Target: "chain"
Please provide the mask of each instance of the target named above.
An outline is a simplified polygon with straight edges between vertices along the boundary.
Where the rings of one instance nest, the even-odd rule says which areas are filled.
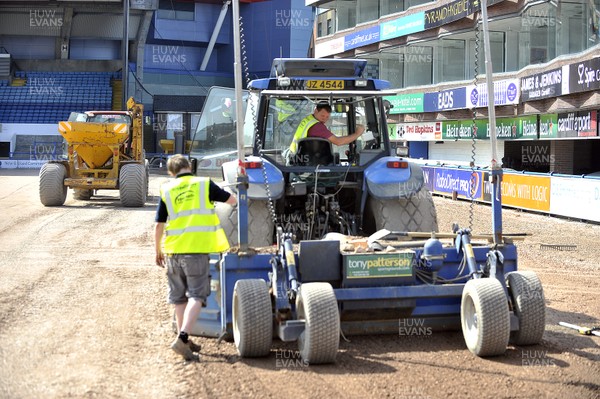
[[[469,192],[471,199],[469,207],[469,228],[472,232],[473,227],[475,196],[476,189],[474,187],[477,181],[475,173],[476,139],[475,131],[476,133],[476,123],[477,109],[475,105],[473,108],[472,127],[471,156],[470,167],[471,167],[470,188]],[[479,12],[477,17],[475,31],[474,65],[474,79],[473,83],[476,90],[478,85],[479,63],[480,31],[481,11]]]
[[[267,196],[267,205],[274,225],[277,226],[277,216],[275,211],[274,202],[272,198],[267,172],[265,165],[265,161],[260,154],[262,149],[262,141],[261,141],[258,129],[258,123],[255,123],[254,130],[255,143],[257,148],[257,151],[262,162],[262,171],[265,184],[265,189]],[[240,47],[243,71],[247,85],[248,88],[251,80],[249,71],[245,41],[243,19],[240,15],[239,25],[240,23]],[[253,116],[252,120],[257,120],[257,111],[254,102],[249,99],[249,104],[251,115]]]

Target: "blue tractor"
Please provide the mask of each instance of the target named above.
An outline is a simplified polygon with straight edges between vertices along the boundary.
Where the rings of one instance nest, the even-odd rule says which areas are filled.
[[[270,78],[250,81],[244,128],[244,141],[253,147],[245,165],[249,180],[249,245],[259,247],[273,245],[276,240],[276,225],[280,226],[299,240],[319,239],[331,232],[354,236],[370,235],[381,229],[430,232],[438,230],[435,208],[430,194],[425,186],[421,168],[397,156],[389,141],[386,119],[390,104],[384,99],[389,83],[381,80],[363,78],[367,61],[358,60],[274,59]],[[328,128],[338,136],[347,136],[361,124],[367,131],[355,141],[343,146],[334,146],[326,139],[309,136],[298,141],[297,151],[291,155],[290,148],[295,133],[302,119],[311,114],[319,103],[330,104],[332,111]],[[219,207],[219,216],[231,242],[237,244],[237,212],[227,207]],[[224,180],[230,185],[235,184],[238,168],[236,161],[223,165]]]
[[[268,356],[275,337],[285,342],[297,340],[300,357],[308,364],[334,363],[343,334],[401,333],[409,328],[440,329],[462,329],[467,347],[477,356],[492,356],[504,353],[509,342],[520,346],[540,343],[545,327],[545,306],[542,285],[534,273],[517,271],[516,236],[504,236],[499,229],[488,235],[475,235],[468,229],[453,226],[452,233],[439,233],[433,201],[424,185],[421,168],[393,152],[387,133],[387,82],[364,78],[366,60],[275,59],[270,78],[251,81],[245,117],[244,132],[247,154],[243,159],[223,164],[224,184],[239,194],[239,208],[217,207],[220,220],[235,248],[211,261],[212,293],[192,335],[233,338],[241,357]],[[289,157],[290,144],[301,120],[323,101],[332,107],[330,130],[340,137],[354,131],[360,123],[368,132],[345,147],[334,147],[327,141],[311,137],[299,140],[296,156]]]

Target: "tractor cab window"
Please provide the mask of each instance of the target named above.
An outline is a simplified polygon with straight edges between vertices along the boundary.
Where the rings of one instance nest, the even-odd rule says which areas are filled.
[[[212,87],[206,99],[202,111],[195,130],[192,135],[193,145],[192,153],[204,154],[217,153],[228,151],[236,150],[237,146],[236,123],[236,107],[235,92],[233,88]],[[245,113],[247,93],[245,93],[243,100],[243,109]]]
[[[355,131],[358,124],[363,125],[367,131],[354,144],[339,146],[331,145],[336,160],[343,163],[355,157],[351,155],[364,150],[383,150],[383,144],[380,138],[379,114],[375,106],[375,100],[369,99],[344,97],[336,99],[331,103],[332,111],[328,120],[325,125],[334,134],[340,137],[349,135]],[[262,151],[265,155],[269,155],[278,163],[284,164],[295,134],[302,120],[314,112],[316,104],[325,99],[301,97],[303,98],[270,98],[265,121],[265,133]]]

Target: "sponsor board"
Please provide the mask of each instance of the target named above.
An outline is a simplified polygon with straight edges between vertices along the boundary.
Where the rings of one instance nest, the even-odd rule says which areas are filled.
[[[577,63],[571,64],[568,66],[569,70],[568,77],[568,93],[575,93],[587,91],[598,90],[600,89],[600,57],[599,57]]]
[[[397,140],[416,141],[432,141],[441,140],[442,134],[442,122],[421,122],[419,123],[401,123],[396,125],[396,132],[395,136]]]
[[[48,160],[0,160],[0,169],[38,169],[42,167]]]
[[[371,254],[354,254],[344,255],[344,265],[345,275],[346,279],[367,278],[412,277],[413,273],[413,264],[414,252],[400,252],[402,253],[379,254],[375,255]]]
[[[550,213],[571,217],[600,222],[600,179],[551,177]]]
[[[424,93],[424,104],[423,106],[424,112],[436,112],[457,109],[462,109],[466,108],[466,90],[465,86],[460,88],[453,89],[432,93]]]
[[[580,112],[573,112],[557,115],[557,138],[592,137],[598,136],[597,121],[597,111],[582,111]]]
[[[470,199],[482,199],[482,176],[481,172],[468,170],[451,169],[435,168],[433,186],[435,192],[452,194],[452,193],[456,192],[458,197]]]
[[[519,87],[520,83],[518,79],[506,79],[504,80],[494,81],[494,106],[515,105],[519,103]],[[487,83],[484,82],[477,85],[478,86],[472,85],[466,86],[467,103],[467,107],[470,108],[486,107],[488,104],[488,100]]]
[[[375,26],[373,27],[355,32],[344,37],[344,51],[345,51],[363,46],[378,42],[380,38],[380,26]]]
[[[501,199],[502,205],[507,205],[527,209],[546,212],[550,210],[550,177],[542,176],[519,175],[504,173],[501,184]],[[491,190],[491,186],[487,186],[485,190]]]
[[[345,38],[343,36],[338,38],[332,39],[324,42],[320,42],[315,45],[315,58],[320,58],[335,54],[340,53],[344,51]]]
[[[423,105],[424,99],[424,93],[414,93],[412,94],[407,94],[391,96],[383,97],[387,100],[392,104],[393,108],[390,109],[390,114],[415,113],[419,113],[424,111]]]
[[[562,95],[563,75],[563,70],[567,67],[563,67],[521,78],[521,101],[528,101],[556,97]]]
[[[402,17],[391,21],[385,22],[380,25],[380,40],[384,40],[391,39],[422,31],[424,30],[424,12],[417,12],[417,13]]]
[[[435,168],[426,166],[422,166],[422,170],[423,174],[424,182],[425,187],[431,192],[434,192],[434,182]]]
[[[539,120],[539,138],[541,139],[554,138],[558,137],[558,114],[543,114],[545,115],[540,115]]]
[[[496,118],[496,138],[503,140],[528,139],[536,139],[538,127],[536,115],[531,115],[515,118]],[[474,125],[472,120],[462,120],[458,121],[443,122],[442,140],[469,140],[473,138],[484,140],[490,138],[490,129],[489,120],[476,120]]]

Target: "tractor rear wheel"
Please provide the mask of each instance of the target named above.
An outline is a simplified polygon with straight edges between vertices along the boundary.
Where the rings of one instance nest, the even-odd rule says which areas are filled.
[[[510,318],[507,299],[501,283],[493,278],[482,278],[467,281],[463,290],[461,305],[461,320],[463,335],[468,348],[471,352],[480,357],[501,355],[505,352],[509,341],[510,331]]]
[[[64,204],[67,194],[67,186],[63,185],[67,174],[65,166],[59,163],[47,163],[42,166],[39,175],[39,194],[41,203],[45,206],[60,206]]]
[[[514,311],[519,321],[519,330],[511,332],[510,342],[516,345],[532,345],[540,343],[545,329],[545,303],[543,289],[540,280],[534,272],[531,271],[509,272],[506,277],[509,294],[511,297]]]
[[[79,200],[88,200],[92,197],[93,191],[94,190],[86,189],[74,189],[73,191],[73,195],[74,199]]]
[[[379,230],[384,229],[396,231],[432,232],[438,230],[437,215],[431,194],[424,185],[418,192],[408,198],[381,200],[369,197],[366,204],[363,228],[367,234],[371,234]]]
[[[261,357],[269,354],[273,338],[273,315],[270,295],[266,282],[261,279],[246,279],[237,281],[234,288],[232,312],[234,341],[240,356],[245,357]]]
[[[299,351],[303,360],[309,364],[321,364],[334,362],[339,348],[340,320],[337,300],[332,287],[329,283],[306,283],[301,285],[296,304],[298,319],[305,319],[305,329],[298,339]]]
[[[119,175],[119,185],[120,197],[122,205],[126,207],[143,207],[146,201],[147,184],[145,166],[142,164],[126,164],[121,169]]]
[[[254,247],[258,247],[271,246],[274,242],[274,223],[270,213],[268,201],[264,200],[248,200],[248,236],[249,246]],[[220,203],[215,203],[215,210],[219,218],[221,226],[224,230],[231,246],[238,245],[238,207],[233,207],[229,205]]]

